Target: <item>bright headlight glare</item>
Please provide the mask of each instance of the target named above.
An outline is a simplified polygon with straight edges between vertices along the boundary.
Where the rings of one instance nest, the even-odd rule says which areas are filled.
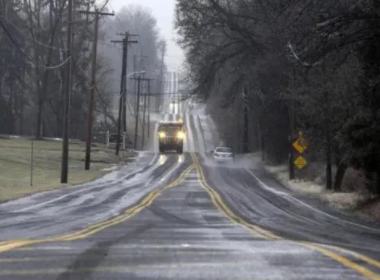
[[[180,131],[177,133],[177,137],[181,139],[183,139],[185,136],[184,132]]]
[[[159,135],[160,138],[162,138],[166,137],[166,134],[164,132],[160,132]]]

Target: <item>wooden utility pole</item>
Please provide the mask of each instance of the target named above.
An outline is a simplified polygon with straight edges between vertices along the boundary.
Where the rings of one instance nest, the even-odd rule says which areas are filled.
[[[143,118],[142,122],[143,126],[142,131],[142,142],[141,146],[143,150],[144,149],[145,141],[146,122],[146,118],[147,100],[147,94],[145,85],[147,85],[144,82],[144,97],[143,114]],[[148,81],[149,83],[149,80]]]
[[[134,82],[134,89],[133,104],[132,104],[134,108],[134,112],[133,113],[135,118],[136,116],[136,112],[135,110],[136,106],[137,90],[137,78],[136,74],[137,70],[137,66],[136,55],[133,55],[133,70],[134,76],[133,74]]]
[[[141,82],[142,78],[140,77],[138,77],[137,80],[138,81],[137,88],[137,99],[136,110],[135,127],[134,144],[134,148],[136,151],[137,147],[137,141],[139,120],[140,100],[140,96]]]
[[[119,110],[118,114],[117,133],[117,138],[116,149],[115,151],[116,155],[119,155],[120,146],[121,128],[123,105],[123,102],[124,94],[126,79],[126,69],[127,45],[124,38],[123,43],[122,66],[121,77],[120,93],[119,100]]]
[[[67,63],[65,67],[64,97],[63,110],[63,132],[62,151],[61,174],[61,183],[67,183],[68,179],[68,167],[69,145],[69,110],[70,104],[71,82],[71,68],[72,58]],[[67,31],[67,36],[66,59],[71,58],[72,42],[72,29],[73,19],[72,21],[73,13],[73,0],[68,0],[68,8]]]
[[[117,141],[115,153],[119,156],[120,143],[121,131],[121,127],[123,124],[123,134],[126,134],[127,130],[127,105],[126,107],[127,101],[127,73],[128,63],[127,65],[128,59],[128,48],[129,44],[134,43],[138,43],[138,40],[130,40],[130,36],[139,36],[135,34],[130,34],[128,31],[124,34],[116,34],[124,37],[124,39],[120,41],[112,40],[111,42],[115,43],[119,43],[123,44],[122,66],[121,77],[121,82],[119,102],[118,122],[117,135]]]
[[[94,38],[92,54],[92,63],[91,80],[91,84],[89,92],[88,112],[87,119],[87,130],[86,145],[85,166],[85,170],[90,170],[91,154],[92,130],[93,117],[94,95],[96,88],[96,73],[97,51],[98,38],[99,24],[99,20],[101,15],[115,16],[113,13],[108,13],[100,12],[97,8],[94,12],[90,11],[80,11],[80,13],[85,14],[95,14],[95,23]]]
[[[146,71],[146,59],[150,57],[149,56],[141,55],[134,55],[134,71],[137,72]],[[135,81],[137,80],[136,77],[136,75],[134,75]],[[135,92],[136,90],[136,84],[135,86]],[[142,74],[143,76],[144,78],[144,74]],[[136,98],[135,101],[136,103]],[[136,111],[135,114],[136,116]],[[136,107],[136,104],[135,105]]]
[[[149,79],[148,81],[148,88],[147,92],[148,98],[148,134],[147,136],[149,140],[150,138],[150,131],[151,127],[150,120],[151,101],[151,84]]]
[[[144,78],[140,78],[138,88],[137,98],[136,113],[137,111],[136,120],[136,127],[138,127],[140,107],[139,102],[140,104],[140,99],[142,92],[143,91],[144,97],[143,113],[142,126],[142,134],[141,145],[142,149],[144,148],[145,140],[146,120],[146,113],[147,109],[148,101],[151,95],[149,92],[149,87],[150,81],[153,79]],[[146,85],[145,81],[146,82],[148,82],[148,91],[147,93],[145,86],[141,87],[141,82],[144,82],[144,85]],[[138,131],[135,131],[135,141],[137,141],[137,135]],[[141,90],[143,89],[141,88],[145,89],[146,90]],[[134,145],[137,146],[137,144]]]
[[[124,87],[125,87],[123,98],[123,111],[122,118],[123,130],[125,134],[127,130],[127,80],[125,77],[125,83]],[[125,49],[126,47],[126,65],[125,63],[126,70],[125,75],[127,75],[128,63],[127,65],[128,57],[128,48],[130,44],[137,44],[139,40],[135,39],[131,39],[131,37],[138,37],[138,34],[131,34],[128,32],[124,33],[126,34],[117,34],[119,35],[123,35],[125,36],[125,40],[124,44],[126,44]]]
[[[163,45],[161,60],[160,73],[159,85],[158,92],[164,92],[164,65],[166,49],[166,44]],[[157,112],[162,104],[162,99],[163,99],[161,95],[159,95],[156,100],[156,104],[157,110]]]

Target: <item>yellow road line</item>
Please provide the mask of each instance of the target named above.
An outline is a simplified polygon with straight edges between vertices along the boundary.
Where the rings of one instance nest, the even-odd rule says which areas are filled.
[[[198,162],[196,157],[192,154],[192,158],[196,169],[198,174],[200,184],[206,191],[209,195],[213,203],[221,213],[223,213],[231,222],[239,225],[243,227],[252,234],[258,237],[265,239],[272,238],[276,238],[272,235],[266,234],[265,231],[258,227],[250,224],[234,214],[225,204],[219,194],[211,187],[207,183],[203,171],[200,166]]]
[[[380,279],[380,275],[356,263],[355,262],[348,259],[329,250],[323,248],[319,246],[318,246],[305,243],[302,245],[311,249],[319,252],[335,260],[341,264],[352,269],[369,279],[374,279],[378,280]]]
[[[190,172],[195,166],[192,165],[184,171],[180,176],[170,184],[166,186],[154,191],[150,193],[138,204],[128,209],[122,214],[116,217],[109,220],[105,221],[92,225],[85,229],[77,231],[72,233],[48,238],[31,240],[11,240],[1,243],[0,244],[0,253],[6,252],[22,247],[30,245],[34,245],[44,243],[63,241],[71,241],[85,238],[95,234],[102,230],[118,224],[134,216],[146,208],[153,203],[153,201],[165,191],[178,185]]]
[[[223,201],[220,196],[207,182],[202,168],[197,159],[195,155],[192,154],[193,161],[200,178],[200,182],[210,195],[214,201],[221,205],[221,207],[217,206],[219,210],[220,208],[226,215],[230,216],[230,220],[231,220],[242,225],[247,229],[247,227],[253,230],[254,233],[259,233],[270,239],[281,240],[285,240],[283,238],[272,233],[256,225],[249,223],[238,217],[233,213]],[[290,241],[297,244],[319,252],[328,257],[336,261],[345,266],[350,268],[369,279],[376,280],[380,280],[380,275],[338,254],[326,249],[322,248],[323,245],[317,245],[310,243],[306,242]],[[380,268],[380,263],[375,260],[363,255],[344,249],[337,247],[329,246],[358,258],[363,261],[369,264]],[[251,230],[248,231],[252,232]]]
[[[373,259],[364,255],[350,250],[335,246],[329,245],[324,245],[322,244],[318,246],[320,246],[328,248],[339,251],[343,253],[349,254],[356,258],[368,263],[378,268],[380,268],[380,262]],[[315,245],[316,244],[311,244],[313,245]],[[308,243],[310,244],[312,243]]]

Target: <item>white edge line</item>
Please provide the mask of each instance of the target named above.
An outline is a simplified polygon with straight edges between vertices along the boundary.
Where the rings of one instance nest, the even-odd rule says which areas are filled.
[[[43,206],[60,200],[66,197],[77,194],[82,192],[87,191],[91,188],[91,186],[89,187],[83,187],[83,189],[69,193],[51,200],[47,201],[37,204],[25,207],[17,210],[11,211],[12,213],[16,213],[34,209]],[[114,184],[123,180],[127,177],[132,176],[130,175],[135,175],[141,172],[147,166],[145,166],[133,172],[129,173],[122,177],[116,180],[95,186],[94,187],[95,189],[103,187],[110,184]],[[157,152],[151,161],[148,165],[148,166],[152,166],[153,164],[156,160],[158,155],[157,156]]]
[[[206,145],[206,144],[203,137],[202,130],[199,120],[198,116],[197,114],[195,118],[193,114],[193,120],[195,128],[197,132],[197,137],[199,146],[202,147],[203,151],[201,149],[201,152],[206,153],[207,150]]]
[[[333,219],[341,221],[345,223],[370,230],[376,232],[380,232],[380,230],[370,227],[359,224],[345,220],[322,211],[317,209],[302,201],[286,193],[279,191],[273,189],[264,183],[251,171],[247,168],[245,168],[247,172],[257,180],[261,186],[263,188],[267,190],[280,196],[285,197],[289,199],[291,199],[304,206],[318,213]]]

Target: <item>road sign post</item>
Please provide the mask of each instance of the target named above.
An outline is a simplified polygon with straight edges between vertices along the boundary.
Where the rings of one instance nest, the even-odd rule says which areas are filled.
[[[302,170],[307,164],[307,163],[306,159],[302,156],[298,156],[294,162],[294,164],[298,169]]]
[[[298,152],[298,158],[297,156],[293,163],[299,170],[300,170],[304,169],[307,165],[307,161],[303,155],[306,150],[307,150],[308,146],[308,144],[304,137],[303,133],[304,132],[300,131],[297,138],[293,143],[292,146],[294,149],[294,150]]]

